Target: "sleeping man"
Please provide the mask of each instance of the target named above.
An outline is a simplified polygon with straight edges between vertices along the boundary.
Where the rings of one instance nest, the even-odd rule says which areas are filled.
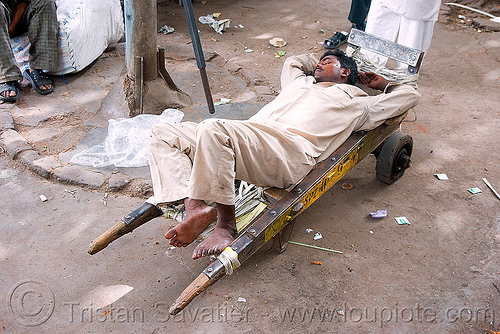
[[[234,180],[239,179],[258,186],[290,188],[302,180],[317,164],[332,153],[355,131],[374,129],[387,119],[398,115],[415,106],[420,101],[420,94],[412,87],[391,82],[373,73],[358,73],[355,61],[340,50],[327,51],[318,62],[312,55],[293,56],[285,61],[281,77],[282,92],[248,120],[209,119],[200,123],[186,122],[176,124],[162,123],[152,128],[149,144],[149,156],[154,195],[141,206],[143,211],[154,217],[162,214],[157,204],[183,201],[186,208],[186,216],[183,222],[168,231],[166,237],[174,247],[186,247],[213,221],[217,219],[214,231],[193,250],[193,259],[219,253],[229,246],[236,236]],[[383,92],[379,95],[369,96],[361,89],[355,86],[355,82]],[[205,202],[216,202],[216,207],[208,206]]]

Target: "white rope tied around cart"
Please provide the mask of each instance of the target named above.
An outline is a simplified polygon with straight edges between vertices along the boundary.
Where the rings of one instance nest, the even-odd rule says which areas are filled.
[[[217,259],[224,265],[226,275],[232,275],[234,270],[235,269],[239,267],[241,265],[238,259],[238,254],[230,247],[226,247],[224,251],[218,255]]]
[[[235,216],[239,217],[251,211],[260,203],[263,198],[263,194],[264,190],[262,187],[257,187],[244,181],[241,181],[235,200]]]
[[[405,84],[412,86],[416,88],[417,86],[418,74],[410,74],[404,69],[389,69],[383,66],[377,64],[372,61],[359,51],[361,49],[356,49],[352,52],[351,56],[355,61],[358,67],[358,72],[373,72],[380,75],[386,79],[390,81]]]

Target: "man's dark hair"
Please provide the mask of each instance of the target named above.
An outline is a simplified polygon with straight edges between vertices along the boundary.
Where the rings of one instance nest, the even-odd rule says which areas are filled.
[[[342,68],[345,68],[350,70],[350,74],[347,79],[347,83],[353,85],[355,85],[356,81],[357,81],[358,71],[356,63],[353,58],[348,56],[342,51],[338,49],[334,49],[336,50],[330,50],[321,56],[320,60],[321,60],[327,56],[336,56]]]

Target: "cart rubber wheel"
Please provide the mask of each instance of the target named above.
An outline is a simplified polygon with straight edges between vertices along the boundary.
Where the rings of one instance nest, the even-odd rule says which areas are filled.
[[[402,177],[406,169],[410,167],[412,149],[413,147],[413,140],[411,136],[398,131],[390,136],[383,144],[380,153],[377,158],[376,169],[376,176],[381,181],[388,184],[392,184]]]

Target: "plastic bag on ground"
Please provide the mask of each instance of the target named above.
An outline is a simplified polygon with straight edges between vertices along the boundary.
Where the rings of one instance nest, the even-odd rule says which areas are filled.
[[[176,109],[165,109],[161,115],[151,115],[149,114],[139,115],[129,119],[109,120],[108,134],[104,141],[93,147],[84,150],[76,154],[71,158],[70,162],[77,164],[95,167],[103,167],[113,165],[117,167],[139,167],[148,166],[148,160],[147,143],[151,128],[160,122],[179,123],[185,115],[180,111]]]

